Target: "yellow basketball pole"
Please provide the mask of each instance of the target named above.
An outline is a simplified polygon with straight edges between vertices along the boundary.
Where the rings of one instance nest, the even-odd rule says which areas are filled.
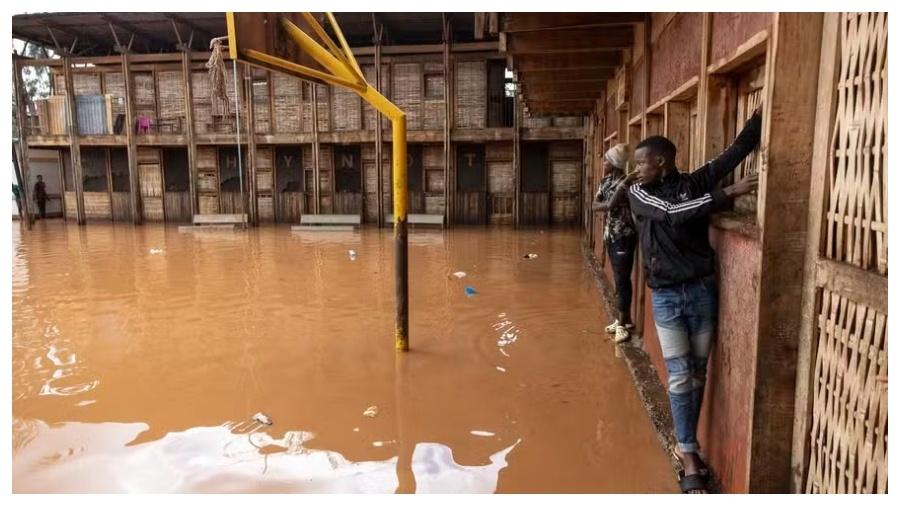
[[[392,122],[392,132],[393,172],[392,176],[395,254],[396,321],[395,326],[395,348],[399,351],[409,351],[408,282],[407,187],[407,169],[406,114],[382,95],[366,81],[332,13],[325,14],[339,40],[340,46],[330,39],[323,27],[310,13],[303,13],[304,20],[309,24],[315,35],[324,42],[327,48],[322,46],[312,37],[285,18],[280,19],[282,26],[293,41],[330,73],[323,72],[270,55],[251,50],[247,51],[248,56],[272,66],[352,90]],[[227,12],[230,57],[236,59],[240,50],[237,46],[233,12]]]

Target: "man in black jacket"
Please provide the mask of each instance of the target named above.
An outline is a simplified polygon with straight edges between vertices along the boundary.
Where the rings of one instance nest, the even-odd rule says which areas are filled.
[[[717,322],[717,293],[715,277],[715,255],[708,241],[709,214],[734,197],[748,193],[756,187],[756,174],[724,188],[716,187],[760,142],[761,114],[757,108],[731,146],[716,158],[691,173],[682,173],[675,166],[676,147],[667,139],[659,136],[649,137],[637,145],[634,158],[638,175],[625,181],[620,193],[628,186],[627,195],[638,226],[646,280],[652,291],[653,315],[668,373],[668,388],[679,453],[685,469],[681,484],[685,492],[705,492],[705,466],[699,456],[699,445],[696,434],[705,384],[707,361]]]

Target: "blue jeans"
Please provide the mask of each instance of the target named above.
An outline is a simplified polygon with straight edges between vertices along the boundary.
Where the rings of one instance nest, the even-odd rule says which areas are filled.
[[[652,305],[654,319],[668,374],[668,389],[678,448],[683,452],[699,452],[697,431],[704,391],[708,358],[715,333],[717,320],[717,290],[714,278],[709,277],[689,282],[652,290]]]

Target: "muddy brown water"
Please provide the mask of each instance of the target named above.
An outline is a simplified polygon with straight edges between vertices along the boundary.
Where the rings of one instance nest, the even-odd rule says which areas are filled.
[[[668,461],[656,439],[626,369],[601,329],[606,324],[598,295],[581,256],[577,230],[456,229],[445,232],[413,232],[410,237],[411,352],[399,358],[393,348],[392,232],[366,229],[358,233],[296,233],[272,227],[239,232],[180,233],[174,227],[91,224],[85,228],[46,221],[27,234],[14,223],[12,240],[13,490],[21,492],[676,492]],[[270,418],[271,426],[252,421],[258,411]],[[369,406],[378,407],[375,417],[363,416]]]

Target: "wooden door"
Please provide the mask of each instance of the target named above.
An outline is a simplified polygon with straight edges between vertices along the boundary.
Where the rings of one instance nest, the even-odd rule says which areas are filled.
[[[521,208],[520,225],[547,225],[550,221],[550,168],[549,147],[547,143],[539,142],[530,142],[521,144],[521,193]]]
[[[333,204],[333,214],[362,214],[362,173],[361,150],[360,145],[333,146],[334,187]]]
[[[487,224],[485,149],[484,145],[474,144],[461,144],[457,146],[456,161],[456,213],[455,222],[459,224]]]

